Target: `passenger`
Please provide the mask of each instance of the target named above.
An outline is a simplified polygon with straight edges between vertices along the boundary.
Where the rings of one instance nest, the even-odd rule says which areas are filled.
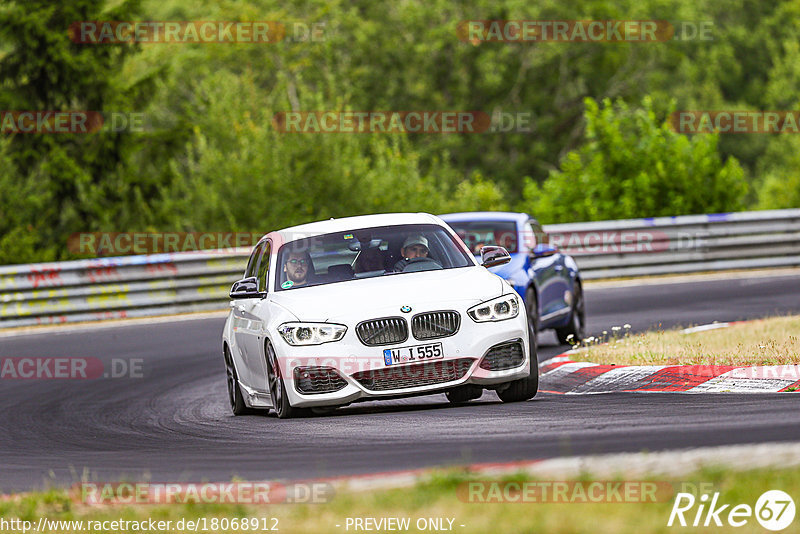
[[[297,286],[307,285],[309,272],[312,268],[310,254],[307,252],[290,252],[287,258],[283,268],[288,280],[281,286],[285,289]]]

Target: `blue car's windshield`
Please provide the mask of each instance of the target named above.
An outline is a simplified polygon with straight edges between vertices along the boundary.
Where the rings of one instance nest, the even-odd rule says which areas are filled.
[[[482,247],[486,245],[501,246],[507,249],[509,253],[514,253],[518,251],[516,224],[514,221],[461,221],[457,222],[447,222],[462,239],[471,251],[475,254],[479,254]]]
[[[275,291],[380,276],[432,270],[450,269],[475,265],[455,238],[442,227],[434,224],[387,226],[352,230],[321,235],[287,242],[278,251],[278,268]]]

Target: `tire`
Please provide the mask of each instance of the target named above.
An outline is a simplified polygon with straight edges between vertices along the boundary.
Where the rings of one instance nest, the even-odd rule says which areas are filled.
[[[536,359],[536,355],[538,348],[539,315],[538,312],[538,302],[535,291],[533,287],[529,287],[526,291],[525,296],[525,306],[528,317],[529,339],[531,339],[531,360]]]
[[[277,360],[277,356],[271,343],[268,340],[265,345],[267,382],[274,410],[279,419],[285,419],[303,416],[310,412],[308,410],[292,407],[289,401],[284,380],[283,380]]]
[[[569,336],[574,336],[573,344],[579,342],[585,338],[585,305],[583,295],[581,282],[577,279],[575,283],[574,299],[569,322],[567,326],[556,329],[557,338],[561,344],[571,344],[568,340]]]
[[[448,401],[453,404],[461,404],[481,397],[483,393],[483,388],[475,385],[468,384],[449,390],[445,392]]]
[[[504,403],[525,401],[534,397],[538,391],[538,358],[533,344],[533,340],[529,339],[532,353],[530,359],[530,373],[527,377],[513,381],[504,389],[496,391],[498,396]]]
[[[224,348],[224,358],[226,370],[226,378],[229,404],[234,415],[242,415],[254,413],[254,410],[246,406],[238,380],[238,376],[227,344]]]

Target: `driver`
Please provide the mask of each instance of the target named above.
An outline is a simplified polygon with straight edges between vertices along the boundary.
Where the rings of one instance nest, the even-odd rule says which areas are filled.
[[[402,259],[397,262],[394,267],[394,270],[398,272],[403,271],[408,264],[414,259],[419,258],[428,258],[428,241],[424,236],[418,235],[413,235],[406,238],[401,249]]]

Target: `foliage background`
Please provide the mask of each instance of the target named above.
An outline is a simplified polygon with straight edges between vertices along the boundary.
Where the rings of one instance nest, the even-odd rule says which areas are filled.
[[[321,218],[388,211],[526,210],[546,223],[800,206],[800,137],[788,135],[678,135],[664,125],[670,111],[685,109],[800,109],[800,4],[795,0],[576,0],[572,2],[512,0],[299,0],[291,3],[274,0],[19,0],[0,4],[0,110],[80,109],[145,113],[146,131],[50,136],[0,136],[0,264],[73,258],[65,244],[71,233],[102,231],[264,231]],[[364,134],[357,135],[283,134],[275,131],[270,120],[278,110],[471,110],[533,113],[532,132],[436,135]],[[255,44],[203,44],[79,45],[68,40],[68,24],[81,20],[270,20],[325,24],[324,40]],[[712,39],[653,43],[468,43],[457,39],[456,24],[469,19],[604,19],[713,22]]]

